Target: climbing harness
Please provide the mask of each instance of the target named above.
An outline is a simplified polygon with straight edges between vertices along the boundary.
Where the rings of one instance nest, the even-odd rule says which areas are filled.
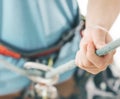
[[[59,76],[60,74],[69,70],[76,67],[75,62],[74,64],[74,60],[72,60],[69,62],[60,66],[59,67],[54,69],[49,67],[49,66],[38,63],[28,62],[23,66],[27,69],[24,69],[24,70],[14,66],[15,65],[13,65],[9,63],[4,60],[0,59],[0,63],[4,65],[5,65],[5,67],[14,71],[28,77],[30,79],[34,82],[37,82],[38,84],[37,83],[35,87],[38,94],[38,95],[42,95],[43,99],[49,99],[51,95],[50,94],[53,89],[53,94],[55,91],[56,95],[54,96],[57,96],[57,92],[55,87],[53,85],[57,82],[58,78],[58,74]],[[118,39],[110,43],[101,49],[97,50],[96,53],[98,55],[104,55],[111,51],[120,46],[120,39]],[[49,96],[49,98],[45,98],[47,97]],[[53,98],[52,98],[50,99],[55,99]],[[41,91],[42,90],[44,91]]]
[[[70,30],[69,30],[64,33],[63,34],[59,40],[57,41],[59,42],[54,42],[56,43],[52,45],[47,47],[48,48],[39,49],[32,51],[25,51],[21,49],[16,48],[16,47],[9,44],[4,41],[1,40],[0,47],[0,54],[7,56],[10,56],[17,59],[21,58],[22,57],[31,59],[29,58],[36,58],[49,55],[59,51],[61,47],[69,41],[71,41],[75,34],[75,32],[81,30],[81,29],[83,26],[81,25],[85,24],[81,21],[79,24],[80,25],[78,25]]]

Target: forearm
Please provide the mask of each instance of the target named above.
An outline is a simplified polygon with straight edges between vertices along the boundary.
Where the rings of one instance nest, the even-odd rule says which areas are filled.
[[[89,0],[88,3],[87,13],[86,18],[86,27],[91,27],[92,24],[92,26],[96,25],[99,25],[107,29],[108,30],[110,29],[112,25],[119,13],[120,9],[120,0]]]

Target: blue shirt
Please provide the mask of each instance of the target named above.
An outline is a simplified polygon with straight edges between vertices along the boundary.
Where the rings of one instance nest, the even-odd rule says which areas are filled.
[[[0,40],[1,40],[24,51],[30,51],[42,48],[45,48],[57,41],[60,37],[64,31],[71,29],[74,23],[75,18],[78,14],[78,10],[77,1],[75,0],[0,0]],[[29,84],[29,80],[24,77],[20,75],[5,69],[3,65],[0,65],[0,95],[3,95],[16,92],[21,90],[27,86]],[[17,66],[22,68],[25,61],[24,59],[17,60],[10,57],[8,57],[0,55],[0,58],[4,59],[8,61]],[[70,45],[69,47],[70,43],[67,46],[69,49]],[[58,62],[55,63],[58,64]]]
[[[40,48],[44,48],[52,44],[59,39],[61,35],[64,31],[69,29],[72,28],[72,24],[73,24],[77,14],[77,5],[75,0],[2,0],[1,6],[2,8],[0,14],[1,14],[0,23],[2,23],[0,29],[0,39],[1,39],[6,42],[23,50],[27,51],[36,49]],[[16,42],[16,37],[18,38]]]

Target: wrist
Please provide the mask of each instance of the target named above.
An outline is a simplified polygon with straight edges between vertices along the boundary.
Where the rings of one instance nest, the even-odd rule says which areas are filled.
[[[95,30],[99,30],[103,32],[109,33],[109,30],[106,28],[102,26],[98,25],[90,25],[92,26],[88,26],[87,25],[86,30],[92,30],[90,29]]]

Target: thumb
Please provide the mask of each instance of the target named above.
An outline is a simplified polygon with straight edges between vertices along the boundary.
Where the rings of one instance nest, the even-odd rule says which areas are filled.
[[[107,33],[106,32],[99,29],[94,29],[93,33],[92,31],[92,36],[93,42],[95,46],[96,49],[99,49],[103,47],[106,43],[106,35]]]

